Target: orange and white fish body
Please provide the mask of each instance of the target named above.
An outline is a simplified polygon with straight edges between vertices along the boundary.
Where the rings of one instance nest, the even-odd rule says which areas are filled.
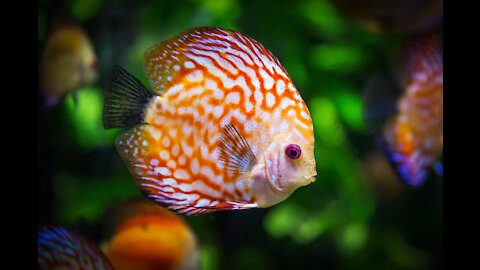
[[[145,71],[155,95],[147,91],[136,78],[120,68],[116,68],[105,94],[104,124],[106,128],[134,126],[131,130],[121,135],[117,141],[117,148],[128,166],[140,190],[149,198],[173,210],[186,214],[195,214],[217,211],[271,206],[284,200],[297,188],[315,181],[314,136],[310,113],[286,71],[272,54],[256,41],[240,33],[218,28],[195,28],[173,37],[149,49],[145,56]]]
[[[404,90],[404,95],[399,99],[397,108],[398,112],[382,129],[382,135],[386,152],[391,162],[395,164],[396,170],[404,181],[411,186],[421,186],[427,178],[429,170],[435,166],[441,157],[443,149],[443,61],[438,37],[431,35],[426,35],[409,42],[399,50],[398,60],[403,59],[406,64],[400,65],[396,73],[400,84]]]

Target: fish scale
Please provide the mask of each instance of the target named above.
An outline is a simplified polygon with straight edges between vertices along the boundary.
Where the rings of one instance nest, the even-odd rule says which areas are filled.
[[[197,28],[175,36],[147,50],[144,65],[150,86],[157,95],[147,107],[145,120],[148,124],[124,134],[118,141],[119,150],[129,166],[140,188],[152,199],[174,210],[188,214],[227,209],[244,209],[258,206],[252,187],[252,179],[236,171],[228,171],[218,159],[218,142],[225,126],[233,125],[242,137],[252,145],[250,150],[255,157],[264,152],[276,134],[290,133],[300,143],[313,146],[313,129],[309,112],[286,72],[277,59],[259,43],[241,33],[215,28]]]

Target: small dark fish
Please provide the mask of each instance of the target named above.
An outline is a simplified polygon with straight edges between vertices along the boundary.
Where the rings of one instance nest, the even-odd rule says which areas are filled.
[[[38,231],[38,269],[46,270],[63,269],[85,269],[92,270],[96,269],[100,270],[109,269],[113,270],[113,268],[108,260],[102,252],[97,248],[95,244],[77,233],[59,226],[48,226],[44,225]]]

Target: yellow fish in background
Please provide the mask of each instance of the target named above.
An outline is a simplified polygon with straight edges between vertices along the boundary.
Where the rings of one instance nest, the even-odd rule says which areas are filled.
[[[79,24],[72,19],[70,14],[65,7],[55,5],[48,19],[52,21],[46,40],[41,58],[40,69],[40,84],[41,92],[44,98],[46,106],[52,106],[58,104],[67,95],[76,91],[81,88],[94,83],[97,77],[97,57],[93,45],[85,32]]]
[[[216,28],[193,28],[148,49],[145,56],[145,71],[155,95],[148,91],[134,76],[117,66],[105,90],[104,119],[105,128],[132,128],[117,139],[117,148],[132,174],[139,189],[150,199],[180,213],[189,215],[216,211],[268,207],[285,200],[293,191],[314,181],[316,174],[313,125],[308,109],[287,73],[276,58],[258,42],[238,32]]]
[[[102,221],[102,230],[105,238],[101,248],[109,259],[116,270],[190,270],[199,269],[199,257],[197,243],[194,234],[185,222],[178,216],[164,208],[145,199],[131,199],[117,205],[105,213]]]

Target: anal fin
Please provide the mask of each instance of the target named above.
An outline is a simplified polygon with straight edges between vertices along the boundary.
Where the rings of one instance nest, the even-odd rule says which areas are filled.
[[[190,215],[194,216],[195,215],[209,213],[224,211],[237,210],[243,210],[255,208],[259,206],[254,203],[249,203],[233,201],[225,201],[221,202],[214,206],[206,206],[178,205],[174,205],[166,206],[170,209],[182,214],[190,216]]]

